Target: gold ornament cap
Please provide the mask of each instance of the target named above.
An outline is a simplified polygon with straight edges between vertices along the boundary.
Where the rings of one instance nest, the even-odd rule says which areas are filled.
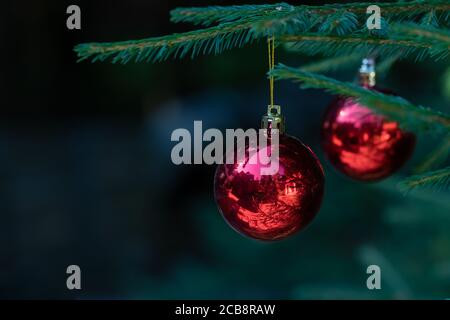
[[[285,119],[283,115],[281,113],[281,107],[278,105],[269,105],[268,107],[267,114],[263,115],[261,123],[261,127],[264,129],[278,129],[280,134],[284,133],[285,131]]]

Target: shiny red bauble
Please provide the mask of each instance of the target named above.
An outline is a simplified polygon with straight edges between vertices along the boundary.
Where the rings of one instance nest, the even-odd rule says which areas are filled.
[[[320,207],[324,190],[324,174],[321,164],[312,151],[298,140],[290,136],[282,134],[279,138],[278,172],[269,175],[261,173],[261,169],[270,166],[262,164],[259,160],[249,161],[250,147],[246,147],[245,157],[232,164],[222,164],[218,166],[215,175],[214,185],[215,199],[225,220],[238,232],[249,237],[261,240],[279,240],[293,234],[308,225],[318,212]],[[254,155],[258,160],[260,154],[271,152],[266,148],[273,148],[273,145],[269,144],[264,148],[256,148]]]
[[[399,128],[399,124],[375,113],[367,107],[348,97],[339,97],[334,100],[328,108],[322,124],[322,146],[331,163],[341,172],[354,179],[362,181],[373,181],[386,178],[402,166],[410,157],[414,149],[416,140],[414,135]],[[370,86],[370,90],[383,91]]]

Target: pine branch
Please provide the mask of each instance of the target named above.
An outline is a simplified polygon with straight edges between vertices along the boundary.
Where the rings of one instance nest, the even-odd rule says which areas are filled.
[[[354,54],[342,56],[338,56],[324,59],[317,62],[313,62],[302,66],[299,68],[304,71],[320,73],[330,71],[334,71],[338,69],[350,66],[353,66],[357,64],[360,64],[361,60],[364,56],[358,53]]]
[[[158,62],[166,60],[170,57],[181,58],[185,56],[191,51],[191,58],[201,54],[219,54],[228,49],[235,47],[240,47],[253,41],[253,40],[273,34],[270,28],[266,30],[255,28],[263,21],[264,17],[254,14],[255,15],[246,17],[245,21],[229,19],[224,19],[222,23],[216,26],[194,31],[160,37],[119,42],[93,43],[78,44],[74,49],[79,59],[78,62],[89,59],[93,62],[98,61],[104,61],[110,59],[114,63],[119,62],[124,64],[131,61],[138,62]],[[173,18],[171,19],[177,21],[183,21]],[[274,6],[265,6],[266,9]],[[275,13],[280,12],[276,8]],[[232,6],[229,10],[234,11]],[[252,6],[244,6],[249,8]]]
[[[326,35],[310,33],[310,34],[289,35],[281,36],[279,40],[287,43],[286,46],[290,51],[298,51],[310,55],[322,54],[323,55],[348,55],[357,52],[363,55],[396,56],[399,51],[403,51],[404,57],[413,56],[418,60],[424,59],[426,57],[431,57],[437,60],[447,57],[450,53],[450,44],[444,38],[436,37],[432,39],[429,37],[407,36],[398,34],[393,34],[388,38],[373,37],[369,35]],[[403,27],[398,26],[399,29]]]
[[[432,26],[424,25],[419,25],[411,23],[404,24],[396,24],[390,27],[392,31],[401,34],[405,36],[418,37],[425,40],[441,42],[442,44],[450,46],[450,31],[443,29],[438,29]]]
[[[429,26],[437,28],[439,25],[439,19],[434,10],[432,10],[425,14],[424,14],[420,22],[421,25],[425,26]]]
[[[427,157],[424,161],[415,168],[415,173],[419,174],[439,166],[446,160],[450,153],[450,135],[447,135],[444,139],[444,143],[437,148],[429,155]]]
[[[326,20],[322,23],[318,29],[319,33],[330,34],[336,33],[338,35],[344,35],[352,32],[357,30],[359,24],[357,15],[353,13],[346,10],[339,10],[329,15]]]
[[[91,59],[92,62],[111,59],[113,63],[119,62],[124,64],[131,61],[138,62],[158,62],[163,61],[171,57],[178,58],[182,58],[189,54],[194,57],[200,54],[219,54],[228,49],[235,47],[240,47],[256,39],[256,35],[252,32],[250,23],[227,23],[216,27],[161,37],[140,40],[108,43],[89,43],[77,45],[74,49],[78,56],[80,61]]]
[[[415,131],[441,131],[443,130],[450,131],[450,116],[421,106],[416,106],[402,98],[397,96],[386,95],[376,91],[368,90],[353,83],[343,82],[325,76],[307,72],[280,64],[269,74],[277,79],[290,79],[296,82],[301,82],[303,88],[312,88],[323,89],[328,92],[344,96],[354,97],[363,104],[395,121],[398,121],[403,128]]]
[[[304,71],[318,73],[323,73],[337,70],[347,68],[355,68],[356,65],[360,64],[361,60],[366,56],[359,53],[354,53],[354,54],[343,56],[335,56],[327,58],[314,62],[307,64],[301,66],[300,69]],[[393,56],[389,56],[377,63],[376,69],[377,73],[377,77],[384,77],[389,70],[396,61],[403,55],[402,50]]]
[[[126,63],[130,61],[141,62],[157,62],[165,60],[172,56],[181,58],[191,52],[190,56],[194,57],[200,54],[219,54],[228,49],[235,47],[241,47],[259,38],[268,36],[273,31],[255,30],[252,22],[228,22],[215,27],[161,37],[132,41],[109,43],[92,43],[80,44],[73,49],[78,53],[79,61],[90,59],[94,61],[103,61],[110,59],[114,62]],[[352,36],[342,35],[305,34],[280,36],[279,41],[288,42],[289,49],[310,54],[339,55],[347,55],[357,52],[362,55],[370,55],[375,54],[387,56],[396,55],[400,49],[407,56],[413,55],[418,59],[422,59],[427,56],[433,57],[437,60],[448,56],[450,52],[450,46],[445,31],[441,31],[438,36],[428,36],[428,29],[421,29],[416,26],[413,32],[423,31],[421,36],[413,36],[409,37],[395,36],[388,38],[376,38],[366,35],[356,35]]]
[[[311,52],[345,55],[359,49],[361,54],[380,48],[381,53],[392,53],[403,47],[407,54],[414,51],[420,56],[428,55],[440,58],[448,55],[448,45],[442,45],[443,39],[432,39],[425,35],[418,39],[412,35],[406,39],[395,37],[387,39],[374,38],[358,29],[359,14],[364,16],[368,3],[337,5],[328,5],[319,7],[305,6],[293,6],[282,3],[277,5],[188,8],[175,9],[172,13],[172,21],[187,21],[209,25],[217,21],[219,25],[204,29],[161,37],[110,43],[92,43],[80,44],[74,48],[80,61],[88,59],[102,61],[110,59],[114,62],[126,63],[130,61],[158,62],[173,57],[196,56],[200,54],[217,54],[234,47],[240,47],[256,39],[274,35],[286,35],[287,39],[294,42],[292,47]],[[450,11],[449,1],[433,0],[427,2],[417,1],[380,4],[385,16],[414,17],[432,9],[436,12]],[[327,47],[331,52],[326,52]]]
[[[274,10],[283,11],[286,19],[295,19],[306,12],[308,15],[321,16],[329,16],[342,11],[365,17],[367,7],[375,3],[364,2],[363,3],[334,4],[319,6],[309,6],[305,5],[293,6],[285,3],[281,3],[273,5],[253,5],[231,6],[223,6],[184,8],[177,8],[171,12],[171,19],[175,22],[189,22],[198,25],[210,25],[214,23],[218,23],[242,20],[248,17],[253,17],[259,15],[264,15],[269,16]],[[429,15],[433,14],[435,16],[439,13],[447,13],[450,9],[450,4],[445,0],[432,0],[428,1],[420,0],[416,1],[383,3],[376,3],[381,8],[382,14],[385,18],[394,18],[400,20],[411,20],[421,15],[428,16],[428,20],[424,17],[421,19],[428,21],[432,19]]]
[[[170,12],[171,17],[171,21],[176,23],[183,22],[188,22],[195,25],[210,26],[216,23],[230,22],[262,16],[268,16],[277,11],[284,10],[288,11],[293,9],[293,6],[283,3],[268,5],[267,4],[261,5],[243,5],[221,6],[196,7],[184,8],[176,8]]]
[[[448,188],[450,183],[450,166],[442,169],[410,177],[399,183],[398,188],[405,194],[418,188],[429,188],[439,190],[444,190]]]
[[[382,78],[384,78],[387,74],[393,65],[398,60],[404,55],[403,51],[400,51],[395,54],[391,56],[385,57],[381,62],[377,63],[376,69],[377,73],[377,77]]]

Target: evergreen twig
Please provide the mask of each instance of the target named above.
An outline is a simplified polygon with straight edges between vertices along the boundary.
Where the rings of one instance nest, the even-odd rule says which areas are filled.
[[[355,53],[350,55],[340,56],[336,56],[330,57],[314,62],[302,65],[300,69],[304,71],[316,73],[323,73],[327,72],[334,71],[345,68],[351,68],[355,67],[361,63],[361,60],[366,56],[359,53]],[[389,56],[377,63],[376,69],[377,73],[377,77],[384,77],[389,70],[396,61],[401,58],[404,52],[401,51],[394,55]]]
[[[275,10],[279,11],[283,10],[287,11],[292,10],[293,6],[283,3],[277,4],[249,5],[216,6],[200,7],[184,7],[173,9],[170,13],[171,17],[171,21],[176,23],[183,22],[188,22],[195,25],[210,26],[216,23],[230,22],[262,16],[269,16],[275,12]]]
[[[392,31],[402,34],[405,36],[418,37],[424,39],[433,41],[437,41],[450,46],[450,31],[445,29],[439,29],[435,27],[426,25],[420,25],[412,23],[407,23],[403,24],[395,24],[390,27]]]
[[[110,59],[114,62],[126,63],[131,61],[138,62],[156,62],[163,61],[171,57],[182,58],[190,53],[191,58],[201,54],[218,54],[232,47],[240,47],[247,43],[252,42],[256,37],[250,28],[252,24],[248,23],[233,22],[235,23],[227,23],[223,25],[195,31],[161,37],[144,39],[142,40],[107,43],[88,43],[77,45],[74,49],[77,53],[80,61],[91,59],[92,62]]]
[[[426,25],[421,31],[415,26],[415,31],[403,30],[404,36],[397,30],[397,34],[388,38],[381,38],[375,34],[358,30],[361,18],[366,16],[365,10],[370,3],[328,5],[322,6],[294,6],[284,3],[275,5],[250,5],[225,7],[183,8],[172,10],[172,20],[177,22],[184,21],[207,25],[218,23],[218,25],[199,30],[148,39],[103,43],[85,43],[74,47],[80,60],[104,61],[109,59],[113,62],[126,63],[132,61],[158,62],[173,57],[196,56],[200,54],[218,54],[228,49],[245,45],[256,39],[274,35],[279,39],[294,42],[291,47],[311,53],[323,53],[329,55],[346,55],[357,51],[362,55],[375,50],[381,54],[390,55],[402,48],[407,56],[414,53],[420,58],[426,55],[441,59],[449,54],[449,46],[447,40],[447,32],[443,31],[434,36],[430,35]],[[413,22],[417,16],[430,12],[449,15],[450,5],[447,1],[438,0],[426,1],[417,0],[409,2],[380,3],[384,17]],[[411,33],[420,32],[420,36]]]
[[[347,66],[359,64],[364,56],[359,53],[341,56],[337,56],[324,59],[301,66],[300,69],[304,71],[311,72],[320,73],[330,71],[334,71],[340,68],[347,67]]]
[[[405,194],[418,188],[428,188],[440,190],[443,190],[448,188],[450,184],[450,166],[442,169],[410,177],[399,183],[398,188]]]
[[[382,60],[378,63],[376,67],[377,75],[378,78],[384,78],[387,74],[395,62],[400,59],[404,55],[403,51],[402,51],[397,52],[397,53],[387,57]]]
[[[438,166],[442,164],[446,160],[450,153],[450,135],[448,135],[444,138],[444,142],[430,154],[423,162],[416,166],[414,171],[418,174],[425,172]]]
[[[325,35],[312,33],[310,34],[288,35],[280,37],[281,41],[287,42],[286,47],[292,51],[299,51],[306,54],[313,55],[319,54],[328,55],[347,55],[357,52],[366,55],[396,56],[401,50],[404,58],[412,55],[418,60],[422,59],[428,56],[438,60],[447,57],[450,53],[450,43],[442,39],[400,35],[399,33],[393,34],[388,38],[373,37],[369,35]]]
[[[341,11],[345,11],[357,15],[366,16],[367,7],[375,3],[366,2],[361,3],[333,4],[318,6],[301,5],[297,6],[290,5],[286,3],[282,3],[271,5],[248,5],[226,6],[196,7],[177,8],[171,11],[171,18],[173,22],[189,22],[198,25],[209,25],[217,23],[234,21],[256,16],[270,16],[274,10],[283,11],[286,21],[290,18],[294,19],[306,12],[308,15],[321,16],[329,16]],[[425,22],[431,21],[437,14],[441,13],[446,14],[450,9],[450,4],[445,0],[414,0],[416,1],[402,2],[376,3],[381,8],[383,16],[387,18],[394,18],[398,20],[411,20],[418,16],[425,15],[421,18]],[[444,15],[444,20],[448,17]]]

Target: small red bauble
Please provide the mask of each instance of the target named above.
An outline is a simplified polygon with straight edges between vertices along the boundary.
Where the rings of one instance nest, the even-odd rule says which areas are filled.
[[[320,163],[312,151],[298,140],[290,136],[282,134],[279,137],[279,167],[278,172],[271,175],[261,175],[261,169],[265,166],[258,161],[251,162],[248,155],[249,145],[246,149],[246,156],[232,164],[220,164],[216,170],[214,184],[215,199],[225,220],[238,232],[249,237],[261,240],[279,240],[291,235],[305,227],[316,215],[319,210],[324,190],[324,173]],[[267,151],[270,147],[269,143],[265,149],[256,148],[255,156]]]
[[[340,171],[351,178],[363,181],[373,181],[386,178],[402,166],[410,157],[414,149],[416,140],[414,135],[400,129],[398,123],[390,120],[383,116],[375,113],[367,107],[348,97],[339,97],[334,100],[328,108],[322,126],[322,145],[331,163]],[[374,87],[366,86],[371,90],[383,91]]]

